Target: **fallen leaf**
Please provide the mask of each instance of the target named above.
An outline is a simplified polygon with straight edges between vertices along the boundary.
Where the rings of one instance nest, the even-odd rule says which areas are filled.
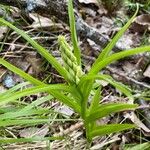
[[[62,24],[53,22],[51,19],[41,16],[35,13],[30,13],[29,16],[35,21],[32,23],[33,24],[27,27],[32,28],[46,28],[47,27],[56,28],[59,29],[57,28],[62,29],[63,28]]]
[[[137,44],[139,40],[138,38],[140,37],[133,35],[135,34],[129,34],[128,32],[124,34],[119,40],[116,44],[117,46],[124,50],[129,49],[130,49],[134,46],[137,45]]]
[[[136,126],[140,128],[145,132],[150,134],[150,129],[143,123],[142,122],[136,115],[134,112],[130,112],[132,113],[127,113],[126,112],[125,117],[130,119]]]
[[[136,18],[131,28],[134,32],[141,32],[142,33],[146,31],[147,30],[149,30],[150,32],[150,14],[143,14],[137,17]]]
[[[149,77],[150,79],[150,64],[146,69],[144,73],[142,74],[146,77]]]
[[[45,137],[49,130],[49,127],[48,126],[44,126],[40,128],[34,127],[32,127],[24,129],[19,133],[20,135],[20,137],[28,138],[35,137]]]
[[[141,15],[137,17],[136,16],[135,22],[144,26],[149,26],[150,28],[150,14],[143,14]]]

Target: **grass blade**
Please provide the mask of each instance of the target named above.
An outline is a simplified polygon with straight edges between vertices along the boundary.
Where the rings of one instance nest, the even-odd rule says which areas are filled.
[[[68,106],[72,108],[77,112],[80,114],[81,112],[81,106],[73,99],[68,97],[61,93],[57,91],[52,91],[51,94],[60,101]]]
[[[137,9],[135,13],[132,17],[121,29],[114,37],[111,41],[103,50],[94,63],[92,69],[95,65],[96,64],[101,61],[108,56],[110,52],[113,48],[117,42],[123,34],[129,27],[133,21],[138,12],[139,8],[138,4],[137,7]]]
[[[44,103],[47,101],[49,101],[53,99],[53,96],[49,95],[47,96],[46,96],[39,98],[31,103],[32,104],[27,104],[27,106],[25,106],[25,107],[20,110],[22,111],[28,111],[32,109],[33,108],[35,108]]]
[[[62,137],[43,137],[45,138],[39,137],[33,137],[29,138],[16,138],[18,139],[14,138],[1,138],[0,140],[0,144],[9,144],[13,143],[11,144],[16,143],[22,143],[31,142],[35,142],[40,141],[40,142],[44,141],[55,140],[61,140],[64,138]]]
[[[133,96],[131,92],[132,92],[131,89],[128,89],[130,88],[125,85],[121,83],[114,80],[111,76],[107,75],[103,75],[105,74],[101,75],[96,75],[95,78],[97,79],[101,79],[109,83],[115,87],[117,89],[124,94],[131,100],[133,100]]]
[[[80,112],[80,108],[78,103],[77,103],[72,99],[64,95],[60,92],[55,91],[57,90],[70,91],[72,90],[67,86],[63,85],[59,84],[61,85],[56,84],[56,85],[38,86],[27,89],[26,89],[22,91],[17,92],[10,97],[6,98],[1,98],[0,101],[0,105],[3,105],[9,102],[15,101],[17,99],[27,95],[33,94],[39,92],[44,92],[46,91],[50,93],[56,98],[68,106],[74,109],[75,111]]]
[[[77,60],[78,65],[81,65],[81,52],[78,44],[76,31],[75,20],[73,8],[73,5],[72,0],[69,0],[68,3],[68,9],[69,19],[71,34],[71,38],[74,50],[74,54]]]
[[[127,129],[135,128],[135,125],[131,124],[111,124],[113,125],[109,125],[99,126],[92,130],[94,131],[91,131],[90,136],[92,138],[96,136],[102,136],[108,134],[115,133],[116,132],[120,132],[124,130],[129,130]]]
[[[96,66],[92,67],[88,74],[96,74],[105,67],[114,61],[116,61],[125,57],[140,53],[145,52],[146,52],[150,51],[150,46],[145,46],[137,48],[136,48],[120,52],[113,54],[110,56],[104,59],[98,63],[94,65]]]
[[[0,64],[1,64],[7,68],[8,69],[17,74],[23,78],[29,81],[33,84],[38,85],[45,85],[46,87],[46,84],[34,78],[26,73],[20,69],[16,67],[4,60],[0,58]],[[79,104],[78,104],[73,100],[64,95],[59,92],[55,91],[56,92],[52,91],[46,91],[62,102],[67,105],[74,109],[75,111],[80,112],[80,109]]]
[[[9,110],[11,111],[5,112],[5,113],[0,115],[0,120],[3,120],[7,118],[8,119],[15,119],[16,117],[27,116],[29,115],[30,116],[34,114],[31,112],[36,112],[36,110],[40,110],[41,107],[38,106],[47,101],[51,100],[53,97],[50,95],[48,95],[48,96],[40,98],[34,101],[30,104],[29,104],[23,108],[20,109],[15,111]],[[34,108],[38,108],[37,107],[39,108],[37,109]],[[51,111],[53,110],[48,110]]]
[[[67,80],[65,81],[69,81],[70,80],[68,76],[68,73],[60,64],[45,48],[40,45],[34,40],[23,31],[17,28],[13,25],[7,21],[1,18],[0,19],[0,23],[4,24],[9,27],[15,31],[20,35],[34,47],[39,53],[40,54],[51,64],[52,64],[55,69]]]
[[[45,114],[49,114],[51,111],[47,108],[48,109],[44,108],[37,108],[39,109],[34,109],[26,111],[20,111],[14,112],[10,112],[0,115],[0,121],[5,120],[15,119],[19,117],[30,117],[31,119],[32,116],[36,116],[36,114],[39,118],[39,116]]]
[[[1,58],[0,59],[0,64],[7,68],[9,70],[13,72],[22,77],[28,81],[29,81],[33,84],[40,85],[44,85],[46,84],[34,78],[30,75],[26,73],[20,69],[16,67],[8,62]]]
[[[52,119],[37,119],[33,118],[35,119],[17,119],[11,120],[7,119],[9,120],[0,121],[0,127],[12,126],[17,125],[24,125],[28,126],[40,124],[46,123],[50,123],[50,121],[55,121]],[[57,118],[56,120],[58,121]]]
[[[20,88],[24,88],[22,87],[29,85],[29,82],[24,82],[19,84],[18,84],[13,87],[10,89],[1,93],[0,94],[0,98],[4,97],[2,98],[7,97],[8,97],[14,92],[20,89]]]
[[[147,143],[137,144],[134,146],[126,148],[125,146],[124,150],[146,150],[150,149],[150,142],[145,142]]]
[[[67,91],[71,89],[67,86],[60,84],[55,84],[53,85],[49,85],[45,86],[47,85],[42,86],[44,85],[29,88],[21,91],[19,91],[15,93],[13,93],[11,97],[1,98],[0,99],[0,105],[3,105],[9,102],[11,102],[15,100],[24,96],[26,96],[40,92],[44,92],[54,90],[67,90]]]

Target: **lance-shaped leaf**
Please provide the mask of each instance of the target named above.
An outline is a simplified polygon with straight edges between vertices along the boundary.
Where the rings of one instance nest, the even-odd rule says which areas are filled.
[[[0,64],[1,64],[7,68],[8,69],[17,74],[23,78],[31,82],[32,84],[37,85],[41,85],[46,86],[48,85],[44,83],[39,80],[36,79],[31,76],[20,69],[11,64],[4,60],[0,58]],[[75,111],[80,112],[80,107],[78,103],[77,103],[73,100],[68,97],[57,91],[51,91],[53,90],[49,91],[50,90],[46,91],[62,102],[74,109]],[[74,89],[72,89],[72,92],[74,92]]]
[[[150,149],[150,143],[149,142],[145,142],[147,143],[135,144],[135,146],[126,146],[125,145],[124,150],[146,150]]]
[[[136,48],[133,49],[127,50],[113,54],[110,56],[109,56],[96,64],[94,67],[92,67],[88,74],[96,74],[108,65],[113,62],[126,57],[129,56],[140,53],[146,52],[150,52],[150,46],[145,46]]]
[[[113,48],[117,42],[124,33],[129,27],[133,21],[138,12],[139,8],[138,4],[137,7],[137,9],[135,13],[132,17],[121,29],[113,38],[110,42],[102,51],[96,60],[93,65],[93,67],[99,62],[101,61],[108,56],[110,52]]]
[[[101,118],[106,116],[110,114],[122,111],[130,110],[134,110],[136,109],[138,105],[134,104],[130,104],[120,103],[119,104],[111,103],[112,104],[108,103],[110,104],[103,104],[98,107],[97,108],[96,110],[92,110],[88,116],[87,116],[86,120],[89,122],[94,121]]]
[[[14,143],[12,144],[17,143],[23,143],[30,142],[34,142],[41,141],[39,142],[43,141],[56,140],[61,140],[64,138],[60,137],[43,137],[45,138],[41,137],[33,137],[31,138],[6,138],[0,139],[0,144],[9,144]]]
[[[115,87],[117,89],[124,94],[131,100],[133,100],[132,91],[133,90],[129,89],[129,87],[121,83],[114,80],[111,76],[103,74],[93,75],[89,75],[91,74],[87,75],[81,78],[81,80],[79,84],[79,87],[85,89],[83,88],[87,88],[83,85],[91,82],[93,82],[95,80],[103,80],[109,83]],[[92,86],[90,83],[90,87]]]
[[[78,104],[72,99],[66,96],[59,91],[66,91],[71,92],[71,88],[68,86],[61,84],[55,84],[53,85],[42,85],[30,88],[20,91],[19,91],[15,93],[14,92],[10,98],[10,96],[8,97],[4,97],[0,98],[0,105],[3,105],[9,102],[15,101],[15,100],[24,96],[30,95],[33,94],[40,92],[47,92],[49,93],[56,98],[68,106],[72,108],[76,111],[79,112],[80,108]]]
[[[50,109],[48,111],[48,108],[43,108],[40,107],[38,106],[47,101],[50,101],[53,97],[50,95],[48,95],[48,96],[40,98],[34,101],[30,104],[29,104],[26,106],[22,108],[17,109],[16,111],[10,110],[6,112],[3,112],[3,114],[0,114],[0,120],[13,119],[24,116],[32,116],[33,114],[36,115],[34,114],[39,114],[39,110],[41,113],[42,108],[43,109],[44,112],[44,109],[50,113],[55,113],[54,111]],[[38,108],[38,109],[35,108],[39,107]]]
[[[106,125],[95,127],[95,129],[94,129],[89,133],[89,137],[94,138],[92,137],[99,136],[103,136],[104,135],[113,133],[118,132],[125,130],[132,129],[130,128],[135,128],[135,125],[131,124],[113,124],[109,125]]]
[[[7,21],[1,18],[0,19],[0,23],[1,23],[9,27],[15,31],[20,35],[34,47],[42,56],[43,57],[52,65],[53,65],[54,68],[68,81],[70,81],[68,74],[68,73],[61,65],[45,48],[40,45],[34,40],[23,31],[19,29]]]
[[[74,54],[77,60],[78,65],[80,66],[81,64],[81,51],[78,44],[76,31],[75,20],[73,8],[73,5],[72,0],[69,0],[68,3],[68,7],[69,21],[70,25],[71,37],[72,42],[74,51]]]

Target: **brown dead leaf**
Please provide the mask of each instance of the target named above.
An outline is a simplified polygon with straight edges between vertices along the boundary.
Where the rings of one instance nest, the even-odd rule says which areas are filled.
[[[42,67],[42,62],[43,62],[41,58],[37,58],[36,55],[29,55],[25,57],[25,60],[29,63],[31,68],[32,68],[32,71],[33,75],[38,76],[39,73],[42,72],[42,68],[41,65]]]
[[[29,16],[35,21],[32,23],[33,24],[27,27],[32,28],[48,28],[46,27],[50,28],[49,27],[53,28],[62,29],[63,28],[62,24],[53,22],[51,19],[41,16],[38,14],[34,13],[30,13]]]
[[[32,127],[24,129],[19,133],[20,135],[20,137],[28,138],[35,137],[40,137],[38,136],[42,137],[45,137],[49,130],[48,126],[44,126],[40,128],[34,127]]]
[[[150,134],[150,129],[138,118],[134,112],[130,112],[132,113],[127,113],[126,112],[125,117],[128,118],[138,127],[148,134]]]
[[[131,29],[135,32],[143,32],[147,30],[150,31],[150,14],[143,14],[137,17],[136,18],[134,23],[133,24]]]
[[[150,79],[150,64],[146,69],[144,73],[142,74],[146,77],[149,77]]]
[[[143,14],[139,16],[138,16],[135,21],[137,23],[144,26],[149,26],[150,28],[150,14]]]

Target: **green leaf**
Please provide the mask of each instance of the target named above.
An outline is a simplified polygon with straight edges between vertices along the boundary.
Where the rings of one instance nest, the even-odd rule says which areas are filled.
[[[81,93],[82,97],[81,104],[81,109],[82,107],[81,111],[81,115],[83,119],[84,118],[85,119],[87,111],[87,106],[88,98],[92,89],[93,81],[92,80],[90,81],[84,82],[81,86],[81,83],[78,87],[78,89]]]
[[[1,138],[0,140],[0,144],[9,144],[13,143],[11,144],[18,143],[33,142],[41,141],[39,142],[43,141],[56,140],[61,140],[64,138],[62,137],[43,137],[45,138],[39,137],[34,137],[30,138]]]
[[[74,54],[77,60],[78,65],[81,65],[81,52],[78,44],[76,31],[75,20],[73,8],[73,5],[72,0],[69,0],[68,3],[68,9],[69,19],[71,34],[71,38],[73,46],[74,52]]]
[[[105,74],[101,75],[96,75],[95,77],[96,79],[100,79],[101,81],[101,79],[109,83],[115,87],[117,89],[124,94],[131,100],[133,100],[134,99],[132,94],[131,91],[132,93],[131,89],[128,89],[130,88],[125,85],[121,83],[114,80],[111,76],[107,75],[103,75]]]
[[[26,73],[20,69],[16,67],[4,60],[0,58],[0,64],[1,64],[7,68],[8,69],[17,74],[23,78],[29,81],[33,84],[41,86],[40,85],[46,86],[48,85],[34,78]],[[50,91],[46,91],[62,102],[68,106],[74,109],[75,111],[80,112],[80,107],[78,103],[77,103],[72,99],[71,99],[64,95],[59,92],[55,91],[51,91],[53,90]],[[72,92],[74,91],[73,89]]]
[[[124,33],[129,27],[133,21],[138,12],[139,8],[139,6],[137,6],[137,9],[135,13],[132,17],[122,28],[114,37],[107,46],[103,49],[101,53],[98,57],[93,65],[92,69],[98,62],[100,62],[101,61],[108,56],[110,52],[113,48],[117,42],[121,37]]]
[[[30,95],[35,93],[42,92],[46,92],[46,91],[50,93],[56,98],[68,106],[74,109],[74,110],[79,112],[80,110],[80,108],[78,104],[72,99],[64,95],[59,91],[59,92],[56,90],[66,91],[71,92],[71,88],[68,86],[61,84],[56,84],[52,85],[43,85],[30,88],[14,93],[13,94],[11,97],[4,98],[0,98],[0,105],[3,105],[9,102],[15,101],[15,100],[24,96]]]
[[[77,112],[80,114],[81,112],[81,106],[73,99],[69,97],[68,97],[61,93],[57,91],[52,91],[51,94],[52,95],[60,101],[68,106],[72,108]]]
[[[89,110],[90,112],[95,109],[97,109],[97,108],[99,105],[100,100],[101,96],[101,87],[99,87],[96,91],[94,96],[91,102],[91,104]]]
[[[24,88],[22,87],[29,85],[29,82],[24,82],[19,84],[18,84],[8,90],[1,93],[0,94],[0,98],[4,97],[2,98],[7,97],[8,97],[12,95],[12,93],[20,89],[20,88]]]
[[[103,104],[97,107],[97,109],[95,109],[91,110],[90,114],[87,115],[86,119],[88,122],[95,121],[98,119],[99,119],[113,113],[116,113],[121,111],[134,110],[139,106],[135,104],[118,103],[116,103],[118,104],[114,103],[109,104],[111,103],[108,104]]]
[[[135,125],[131,124],[110,124],[112,125],[107,125],[99,126],[92,130],[89,134],[90,137],[92,138],[96,136],[103,136],[104,135],[113,133],[118,132],[125,130],[132,129],[130,128],[135,128]]]
[[[50,113],[50,110],[47,108],[39,108],[37,109],[32,109],[27,111],[23,111],[11,112],[5,113],[0,115],[0,122],[3,120],[8,120],[6,121],[10,120],[11,123],[11,120],[9,119],[16,119],[18,117],[25,117],[29,116],[30,117],[34,115],[41,116],[39,115],[48,114]]]
[[[84,86],[84,83],[89,83],[91,79],[91,81],[98,79],[96,80],[102,80],[106,81],[112,85],[119,90],[124,94],[131,100],[133,100],[133,96],[131,92],[131,89],[125,85],[121,83],[114,80],[111,76],[103,74],[93,75],[89,75],[91,74],[87,75],[81,78],[81,82],[79,84],[80,87]]]
[[[96,91],[94,96],[92,100],[89,108],[87,113],[89,113],[90,114],[92,110],[96,110],[99,106],[99,104],[101,96],[101,85]],[[90,122],[89,125],[89,130],[91,130],[95,127],[93,126],[96,126],[96,122]],[[87,122],[88,122],[88,121],[87,120]]]
[[[104,79],[102,80],[106,81],[112,85],[121,92],[126,95],[129,99],[133,101],[134,98],[133,97],[132,92],[131,94],[132,91],[129,87],[121,83],[114,80],[111,76],[107,75],[97,75],[97,79]]]
[[[109,56],[96,64],[94,65],[96,66],[92,67],[88,74],[92,74],[90,75],[96,74],[108,65],[114,61],[117,61],[118,60],[126,57],[129,56],[140,53],[145,52],[146,52],[150,51],[150,46],[145,46],[137,48],[136,48],[128,50],[127,50],[113,54],[110,56]]]
[[[81,93],[85,93],[82,95],[84,99],[87,99],[89,95],[89,94],[91,91],[93,84],[94,80],[91,79],[91,82],[90,80],[86,80],[87,76],[88,75],[83,75],[80,79],[80,81],[78,85],[77,84],[77,88]]]
[[[37,99],[31,103],[30,104],[26,104],[28,105],[26,106],[19,111],[28,111],[32,109],[33,108],[35,108],[44,103],[53,99],[53,96],[49,95],[47,96],[45,96]]]
[[[20,35],[34,47],[39,53],[40,54],[51,64],[52,64],[55,69],[68,81],[70,81],[69,76],[68,78],[68,73],[60,64],[45,48],[40,45],[34,40],[23,31],[17,28],[13,25],[7,21],[1,18],[0,19],[0,23],[1,23],[9,27],[15,31]]]
[[[33,84],[38,85],[47,85],[45,83],[41,82],[41,81],[34,78],[30,75],[26,73],[20,69],[11,64],[3,59],[0,58],[0,64],[4,66],[9,70],[13,72],[22,77],[28,81],[29,81]]]
[[[147,143],[137,144],[135,146],[129,147],[125,147],[124,150],[149,150],[150,148],[150,142],[145,142]]]
[[[14,119],[21,116],[30,116],[34,114],[32,113],[36,114],[40,114],[37,112],[43,110],[44,112],[44,109],[38,106],[39,105],[40,105],[45,102],[51,100],[53,97],[50,95],[48,95],[48,96],[40,98],[34,101],[30,104],[29,104],[23,108],[16,110],[17,111],[9,110],[10,111],[6,112],[5,113],[0,115],[0,120],[9,119]],[[47,112],[47,108],[45,108],[45,112],[46,110]],[[51,111],[53,110],[49,110],[49,112]],[[39,107],[38,108],[38,109],[35,108]]]
[[[41,124],[45,123],[43,124],[48,123],[48,124],[52,121],[54,121],[54,119],[37,119],[33,118],[35,119],[17,119],[9,120],[9,119],[2,121],[0,121],[0,127],[12,126],[17,125],[24,125],[29,126],[34,125]],[[55,121],[59,121],[59,119],[55,119]]]
[[[24,96],[30,95],[33,94],[40,92],[42,92],[54,90],[71,90],[69,87],[62,84],[56,84],[52,85],[44,85],[33,87],[20,91],[17,92],[12,94],[12,95],[13,96],[4,98],[3,97],[1,98],[0,96],[0,105],[2,105],[15,100]]]

